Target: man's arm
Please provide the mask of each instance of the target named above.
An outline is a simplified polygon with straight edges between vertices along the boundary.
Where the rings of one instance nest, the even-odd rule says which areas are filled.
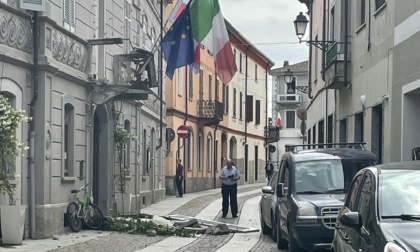
[[[239,169],[235,167],[236,168],[235,173],[235,175],[233,179],[232,180],[236,181],[240,179],[240,174]]]
[[[219,179],[224,180],[228,178],[229,177],[225,176],[225,172],[223,171],[225,171],[224,166],[221,170],[219,177]]]

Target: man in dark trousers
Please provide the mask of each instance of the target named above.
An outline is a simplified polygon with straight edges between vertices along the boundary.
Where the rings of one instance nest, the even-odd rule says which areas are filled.
[[[232,160],[228,159],[226,162],[226,166],[224,166],[221,170],[219,177],[222,181],[222,217],[225,218],[228,212],[229,206],[229,198],[230,200],[230,207],[233,219],[234,218],[238,217],[237,190],[237,185],[236,181],[240,180],[240,173],[238,169],[232,164],[234,164]]]
[[[266,176],[268,179],[269,181],[271,178],[271,176],[273,172],[274,168],[273,163],[272,165],[271,160],[268,160],[265,168],[266,172]]]
[[[182,164],[182,160],[181,159],[177,159],[176,177],[176,182],[178,194],[177,198],[178,197],[183,197],[183,185],[182,185],[184,177],[183,176],[184,168]]]

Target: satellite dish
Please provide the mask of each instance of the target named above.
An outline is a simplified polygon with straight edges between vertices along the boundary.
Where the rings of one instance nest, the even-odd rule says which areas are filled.
[[[307,119],[307,112],[306,108],[302,107],[298,107],[296,111],[297,113],[297,117],[301,120],[303,121]]]

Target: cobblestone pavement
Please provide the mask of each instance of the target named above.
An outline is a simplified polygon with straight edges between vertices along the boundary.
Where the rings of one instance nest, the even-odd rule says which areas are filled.
[[[168,238],[163,236],[158,236],[152,237],[144,235],[134,235],[114,232],[109,235],[105,236],[85,242],[61,248],[59,248],[49,251],[58,252],[76,252],[80,251],[99,252],[134,251],[142,249]],[[179,250],[187,252],[192,251],[214,251],[232,238],[233,234],[216,236],[212,235],[202,235],[195,241]],[[173,214],[180,214],[184,215],[195,216],[212,202],[221,198],[221,193],[215,193],[196,198],[183,205],[170,213]],[[256,193],[238,198],[238,209],[241,210],[244,202],[249,199],[260,195],[260,193]],[[233,219],[229,218],[225,219],[221,219],[221,210],[218,215],[214,220],[222,221],[228,223],[238,223],[238,218]],[[238,188],[238,193],[246,192],[261,188],[261,184],[254,187]]]

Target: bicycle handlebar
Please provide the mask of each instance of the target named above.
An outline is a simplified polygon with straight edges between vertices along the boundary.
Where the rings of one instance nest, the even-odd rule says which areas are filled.
[[[89,183],[86,184],[81,187],[82,188],[76,189],[71,190],[71,193],[76,193],[84,189],[89,185],[91,184]]]

